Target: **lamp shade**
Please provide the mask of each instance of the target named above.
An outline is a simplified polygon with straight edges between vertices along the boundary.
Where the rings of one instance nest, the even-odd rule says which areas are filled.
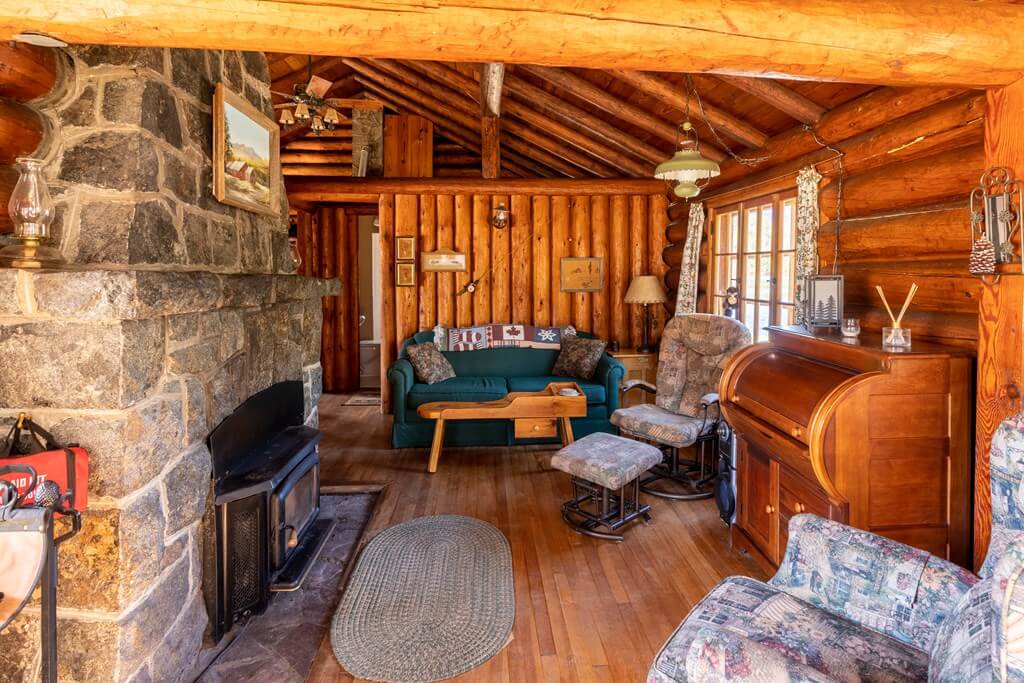
[[[624,302],[630,304],[649,304],[662,303],[667,300],[667,293],[660,280],[657,276],[649,275],[642,275],[634,277],[625,295]]]

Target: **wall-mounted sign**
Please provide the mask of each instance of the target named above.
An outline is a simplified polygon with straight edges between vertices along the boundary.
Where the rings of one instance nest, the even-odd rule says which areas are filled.
[[[467,259],[466,254],[447,249],[441,249],[431,252],[421,252],[421,269],[425,272],[463,272],[467,270]]]
[[[561,262],[561,291],[568,292],[593,292],[602,290],[604,278],[603,269],[603,259],[599,257],[562,257]]]

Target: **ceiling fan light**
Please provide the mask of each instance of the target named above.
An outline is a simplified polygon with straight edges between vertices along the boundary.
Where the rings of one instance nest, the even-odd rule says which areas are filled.
[[[340,118],[338,112],[334,109],[326,106],[323,118],[324,123],[331,127],[338,125]]]
[[[296,105],[294,113],[294,119],[301,121],[309,120],[311,116],[309,108],[306,103],[301,102]]]
[[[324,120],[318,115],[313,115],[311,123],[311,130],[315,133],[319,133],[326,129],[325,128]]]
[[[285,126],[293,125],[295,123],[295,119],[290,109],[282,109],[279,119],[279,123]]]

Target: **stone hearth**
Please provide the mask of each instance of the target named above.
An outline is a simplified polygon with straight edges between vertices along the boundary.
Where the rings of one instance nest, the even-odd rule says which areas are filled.
[[[65,271],[0,271],[0,428],[6,429],[20,411],[26,411],[63,441],[79,443],[91,453],[90,503],[80,535],[61,547],[59,601],[60,679],[71,681],[187,681],[200,657],[207,621],[202,595],[202,518],[208,506],[211,465],[204,439],[218,422],[249,396],[280,380],[304,380],[307,421],[315,423],[320,390],[321,297],[336,291],[337,282],[292,276],[285,205],[278,216],[262,216],[219,204],[211,195],[211,102],[214,83],[222,81],[265,111],[271,111],[266,63],[262,54],[80,47],[65,54],[62,84],[46,101],[34,103],[50,125],[43,152],[58,211],[54,234],[70,266]],[[16,673],[16,680],[34,680],[38,667],[38,608],[29,608],[0,635],[0,670]]]

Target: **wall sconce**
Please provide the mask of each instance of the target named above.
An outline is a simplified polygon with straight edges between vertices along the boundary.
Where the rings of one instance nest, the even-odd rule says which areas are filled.
[[[982,175],[978,185],[971,192],[970,201],[972,240],[972,250],[970,260],[970,273],[978,275],[994,273],[997,263],[1013,263],[1018,261],[1013,239],[1021,227],[1021,208],[1024,204],[1024,198],[1020,181],[1014,177],[1013,171],[1009,167],[994,166],[986,170]]]
[[[510,224],[511,220],[510,213],[503,203],[501,203],[494,209],[491,220],[491,224],[493,228],[500,230],[506,229]]]
[[[14,225],[13,237],[20,243],[9,245],[0,250],[0,265],[17,268],[42,268],[58,266],[64,261],[57,249],[40,243],[50,237],[50,226],[55,214],[55,206],[42,173],[43,161],[35,159],[23,157],[17,159],[20,176],[11,194],[8,206],[9,213]]]

